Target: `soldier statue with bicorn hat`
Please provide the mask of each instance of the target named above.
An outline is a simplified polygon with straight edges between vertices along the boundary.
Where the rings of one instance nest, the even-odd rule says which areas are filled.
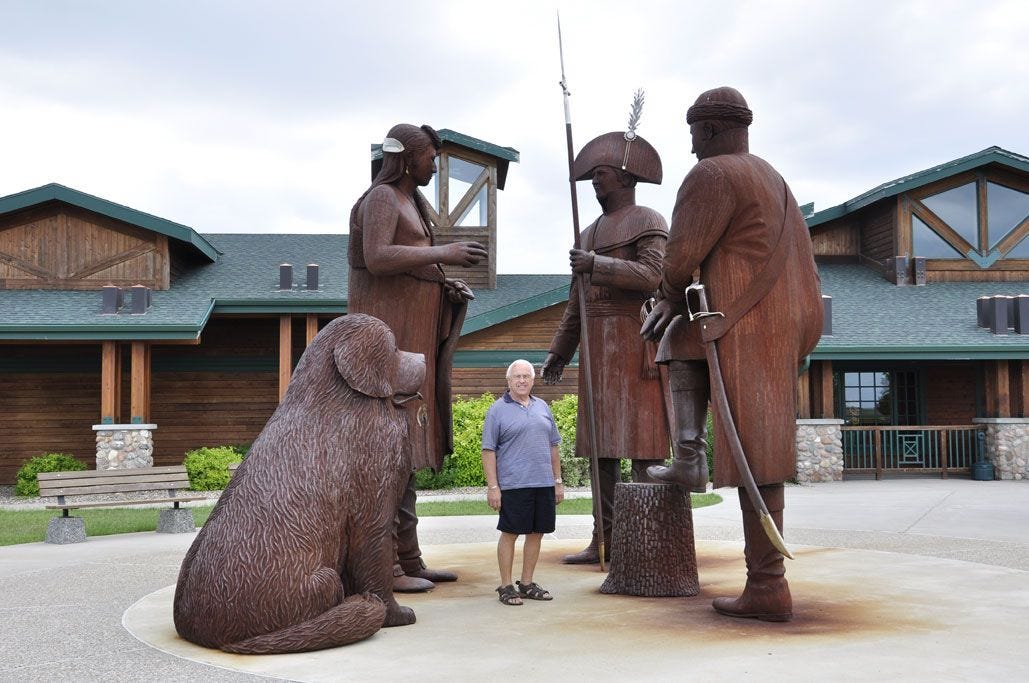
[[[573,273],[586,276],[585,314],[592,358],[592,395],[588,392],[584,368],[580,365],[578,384],[579,403],[575,453],[581,458],[596,453],[601,525],[595,517],[592,542],[583,551],[563,558],[569,564],[599,564],[601,542],[606,560],[610,552],[614,488],[620,477],[620,458],[631,459],[633,481],[649,481],[646,467],[664,462],[669,452],[669,437],[658,369],[654,361],[655,347],[639,337],[639,308],[660,283],[661,264],[667,237],[667,222],[655,210],[635,204],[635,191],[638,182],[660,184],[662,177],[661,159],[652,145],[635,132],[643,102],[643,92],[636,93],[627,131],[610,132],[594,138],[582,148],[572,163],[573,180],[590,180],[603,213],[581,233],[581,249],[571,249],[570,262]],[[573,286],[562,320],[554,336],[542,371],[547,384],[557,383],[580,343],[582,328],[577,288]],[[597,444],[591,443],[585,402],[592,402]]]

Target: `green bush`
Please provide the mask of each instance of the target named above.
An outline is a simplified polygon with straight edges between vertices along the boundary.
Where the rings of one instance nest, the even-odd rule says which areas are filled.
[[[36,474],[44,472],[80,471],[87,469],[85,465],[70,455],[59,453],[46,453],[26,460],[18,471],[16,476],[15,495],[20,496],[39,496],[39,488]]]
[[[552,402],[550,406],[562,440],[559,448],[561,460],[562,479],[566,486],[582,486],[590,484],[589,459],[575,457],[578,398],[576,394],[568,394]]]
[[[454,452],[445,458],[442,468],[435,474],[429,469],[423,469],[416,474],[416,487],[420,489],[438,489],[458,487],[486,486],[486,482],[481,460],[482,444],[482,431],[486,413],[495,400],[494,396],[486,392],[477,398],[459,399],[453,403]]]
[[[229,482],[229,475],[228,466],[233,463],[242,461],[243,456],[235,446],[220,446],[218,447],[203,447],[187,452],[183,462],[189,476],[191,490],[200,491],[223,490]]]

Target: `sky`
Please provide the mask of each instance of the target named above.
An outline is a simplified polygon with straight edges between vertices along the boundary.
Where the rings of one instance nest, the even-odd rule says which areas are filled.
[[[645,89],[640,134],[658,149],[665,169],[663,185],[639,185],[636,200],[670,217],[678,185],[694,163],[684,113],[703,90],[728,84],[742,91],[754,113],[750,151],[770,161],[786,178],[799,202],[829,209],[882,183],[994,146],[1029,156],[1029,3],[1022,0],[881,0],[561,1],[490,2],[457,0],[376,2],[249,0],[0,0],[0,197],[54,182],[210,233],[345,233],[351,207],[370,182],[370,147],[398,122],[452,129],[521,152],[498,198],[498,270],[502,273],[566,273],[572,229],[556,17],[560,11],[575,149],[601,133],[625,129],[634,90]],[[600,213],[590,184],[579,183],[579,213],[584,227]]]

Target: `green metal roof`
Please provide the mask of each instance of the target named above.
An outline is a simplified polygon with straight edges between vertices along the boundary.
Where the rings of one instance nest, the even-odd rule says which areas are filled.
[[[991,164],[997,164],[1029,174],[1029,158],[994,146],[981,151],[883,184],[840,205],[814,213],[805,218],[809,228],[828,222],[867,206],[877,201],[900,194],[957,174]]]
[[[960,282],[932,283],[919,287],[893,285],[876,272],[858,265],[823,265],[819,266],[823,294],[833,296],[832,336],[823,336],[813,354],[815,359],[942,359],[951,360],[1013,358],[1029,358],[1029,335],[1019,335],[1010,330],[1007,335],[995,335],[976,324],[976,299],[980,296],[1029,294],[1029,281],[1003,282]]]
[[[209,241],[189,227],[54,183],[43,186],[0,198],[0,216],[49,202],[60,202],[81,208],[151,231],[159,233],[192,246],[196,252],[212,262],[218,260],[219,252]]]

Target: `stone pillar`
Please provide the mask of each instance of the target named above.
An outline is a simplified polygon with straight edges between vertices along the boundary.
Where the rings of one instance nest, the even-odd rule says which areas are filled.
[[[157,424],[101,424],[91,427],[96,433],[96,470],[130,469],[150,467],[153,465],[153,431],[157,429]]]
[[[842,481],[844,469],[841,426],[845,423],[840,419],[798,419],[796,437],[797,483],[809,483]]]
[[[972,423],[986,425],[986,449],[985,458],[994,465],[996,478],[1006,480],[1020,480],[1029,479],[1029,418],[975,418]]]

